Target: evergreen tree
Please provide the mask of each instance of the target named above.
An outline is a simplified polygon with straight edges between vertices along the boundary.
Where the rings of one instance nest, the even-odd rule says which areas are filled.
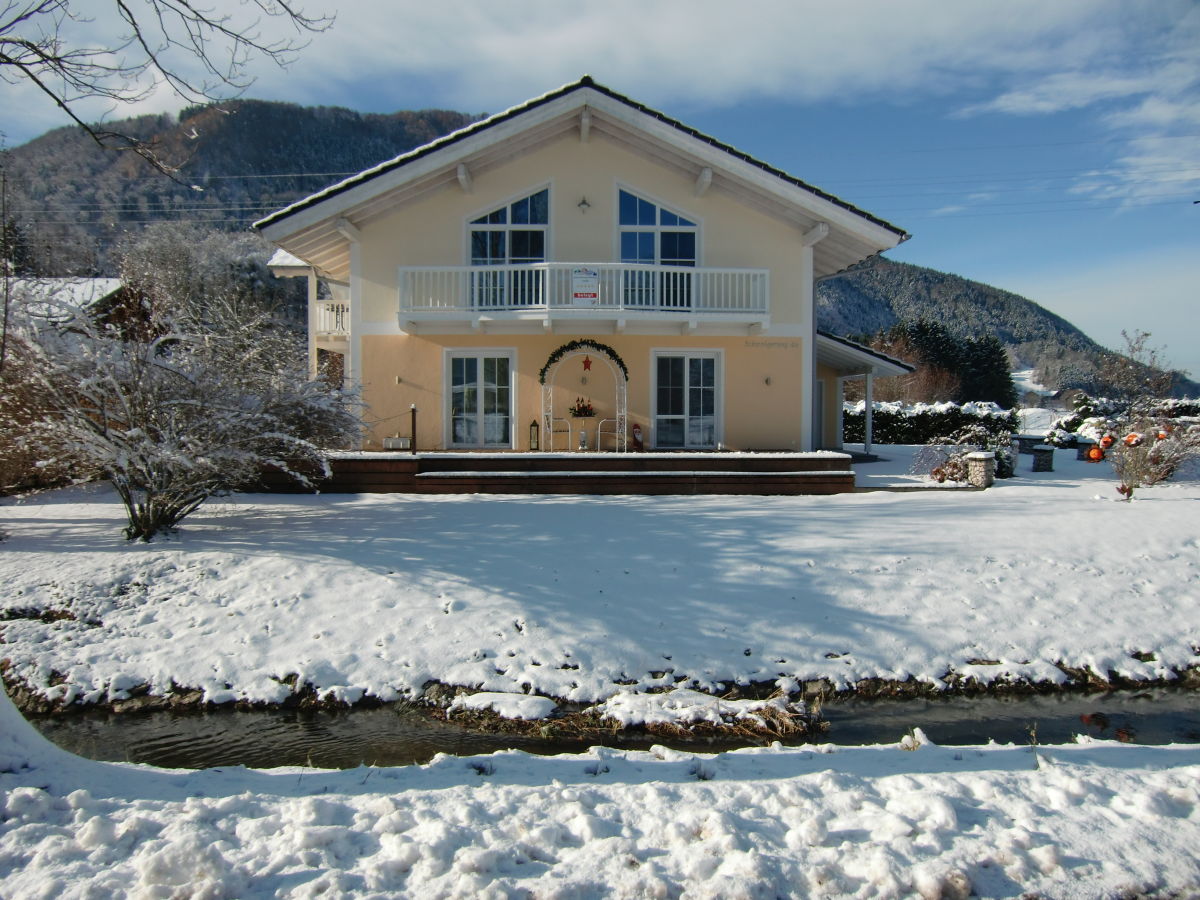
[[[965,364],[961,372],[962,382],[959,402],[992,402],[1006,409],[1015,408],[1017,401],[1016,389],[1012,379],[1007,352],[998,338],[993,335],[988,335],[978,339],[972,339],[965,342],[964,351]]]
[[[30,276],[38,274],[33,252],[23,228],[10,218],[0,229],[0,248],[2,248],[2,261],[10,274],[17,276]]]

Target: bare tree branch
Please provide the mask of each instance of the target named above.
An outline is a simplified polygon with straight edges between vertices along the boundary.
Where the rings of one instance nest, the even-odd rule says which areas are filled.
[[[222,12],[216,0],[207,5],[191,0],[108,0],[106,6],[93,1],[86,6],[92,16],[106,15],[122,24],[121,33],[107,46],[93,46],[78,40],[75,30],[96,20],[82,12],[83,0],[4,0],[0,5],[0,78],[10,83],[30,82],[103,148],[134,153],[172,178],[177,168],[161,157],[153,143],[85,121],[80,105],[99,99],[120,107],[144,100],[162,85],[189,103],[211,102],[236,96],[254,82],[248,67],[263,58],[279,66],[287,66],[313,35],[324,31],[332,25],[332,16],[306,14],[297,4],[280,0],[248,0],[235,6],[236,12]],[[283,37],[267,37],[266,24],[282,26]]]

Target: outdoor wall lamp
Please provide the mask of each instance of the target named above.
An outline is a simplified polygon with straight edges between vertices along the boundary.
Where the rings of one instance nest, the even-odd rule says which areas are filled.
[[[588,209],[590,209],[591,204],[587,200],[586,196],[583,196],[577,206],[581,211],[581,212],[586,213]]]
[[[538,451],[540,448],[540,430],[538,422],[534,418],[529,427],[529,449],[532,451]]]

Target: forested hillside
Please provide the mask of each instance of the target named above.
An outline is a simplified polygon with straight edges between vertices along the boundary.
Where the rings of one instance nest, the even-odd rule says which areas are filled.
[[[1037,369],[1039,381],[1051,389],[1074,388],[1104,392],[1099,373],[1102,358],[1110,353],[1068,321],[1019,295],[953,274],[881,258],[863,267],[820,283],[817,293],[818,328],[837,334],[864,338],[889,330],[901,323],[933,322],[943,326],[956,338],[977,340],[989,335],[996,336],[1010,353],[1013,369]],[[1181,381],[1179,391],[1195,396],[1200,390],[1195,382]]]
[[[78,128],[59,128],[6,153],[9,219],[17,246],[15,256],[38,274],[112,274],[111,248],[123,233],[154,221],[179,220],[225,228],[244,228],[264,214],[342,178],[460,128],[476,118],[462,113],[436,110],[387,114],[364,114],[336,107],[308,107],[276,102],[243,100],[186,109],[178,116],[148,116],[121,122],[120,129],[155,143],[161,158],[179,168],[175,182],[156,172],[134,155],[101,150]]]

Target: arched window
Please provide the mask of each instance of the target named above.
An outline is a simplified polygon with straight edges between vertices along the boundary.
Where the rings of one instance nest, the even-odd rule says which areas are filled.
[[[697,264],[698,226],[693,221],[624,190],[619,190],[618,210],[620,255],[623,263],[694,268]],[[692,273],[670,273],[643,271],[632,271],[625,274],[625,301],[627,305],[687,308],[691,306],[692,288]]]
[[[527,267],[545,261],[549,214],[548,189],[543,189],[470,221],[470,261],[472,266],[505,266],[506,270],[475,274],[472,280],[472,297],[476,306],[491,307],[525,306],[543,303],[544,293],[544,272]]]

